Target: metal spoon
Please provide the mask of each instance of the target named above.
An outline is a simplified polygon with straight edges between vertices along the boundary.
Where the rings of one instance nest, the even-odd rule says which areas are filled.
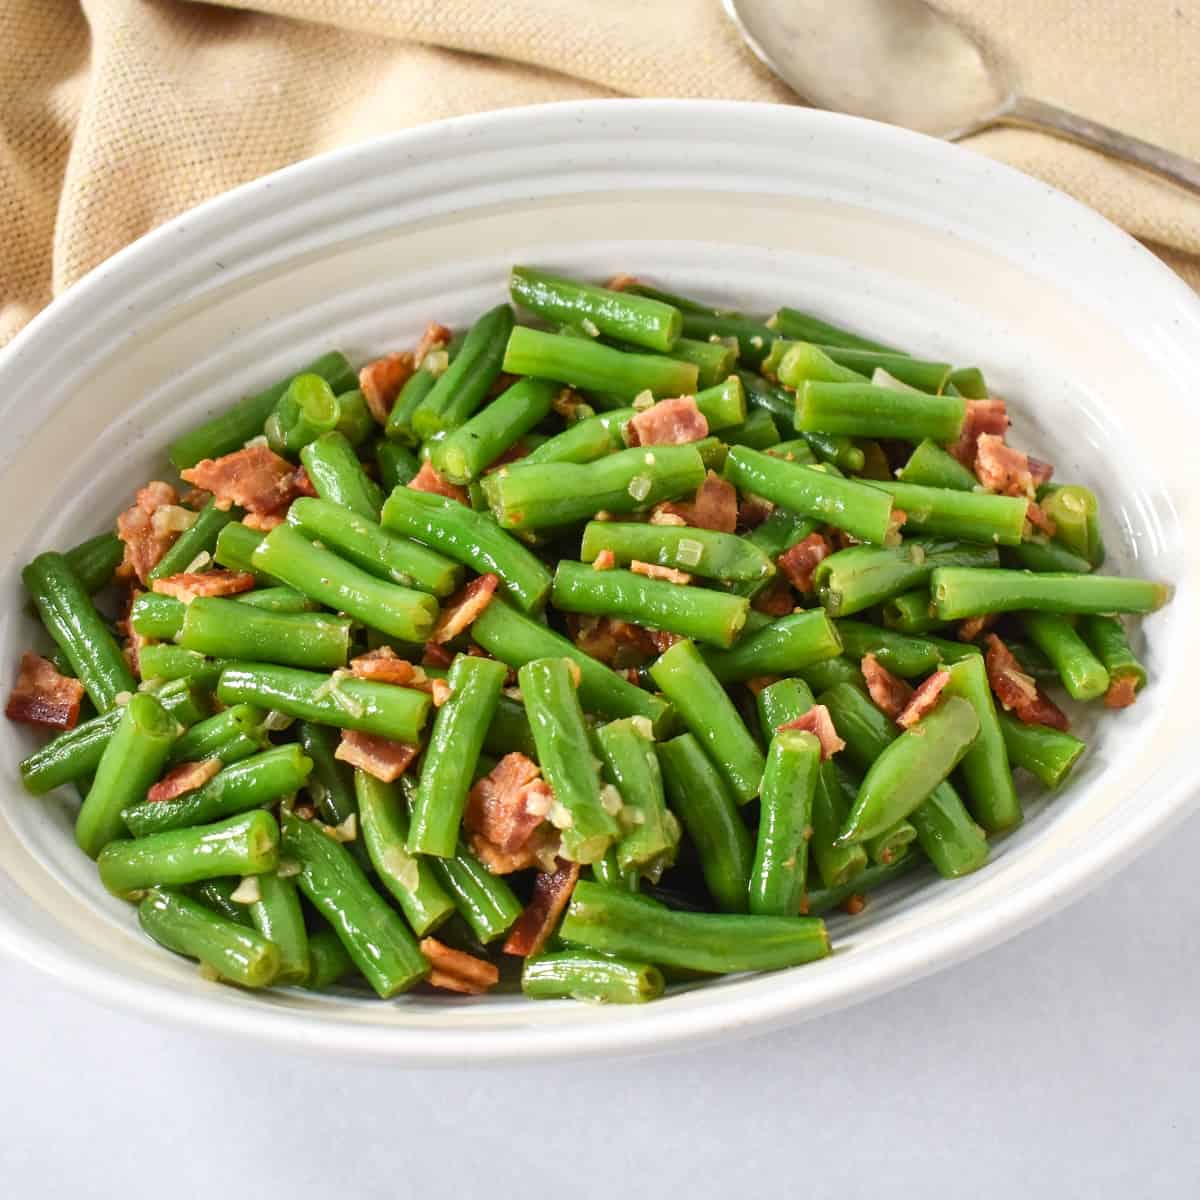
[[[986,59],[980,47],[948,17],[920,0],[724,0],[725,8],[756,55],[805,100],[817,106],[895,124],[952,140],[1001,124],[1031,127],[1054,133],[1155,172],[1200,193],[1200,163],[1058,107],[1016,94],[1000,68]]]

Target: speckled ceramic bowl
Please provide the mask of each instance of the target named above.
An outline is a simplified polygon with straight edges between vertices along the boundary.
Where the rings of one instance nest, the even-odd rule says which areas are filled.
[[[1043,184],[957,147],[882,125],[802,109],[721,103],[602,102],[523,109],[445,122],[307,161],[201,206],[120,253],[57,301],[0,355],[0,542],[4,593],[0,661],[11,665],[34,633],[21,598],[18,569],[39,548],[68,545],[104,527],[140,481],[164,471],[163,446],[179,431],[332,345],[358,359],[411,341],[428,318],[459,324],[503,297],[508,265],[521,261],[600,278],[622,269],[753,312],[788,302],[937,357],[979,365],[1015,411],[1020,440],[1101,493],[1113,568],[1172,580],[1175,603],[1143,624],[1141,638],[1152,682],[1134,708],[1096,723],[1088,754],[1061,795],[1031,803],[1025,827],[999,843],[987,868],[957,883],[910,875],[853,921],[834,922],[837,953],[810,967],[689,987],[637,1010],[493,997],[474,1002],[417,997],[388,1002],[287,990],[260,995],[214,985],[140,935],[131,909],[107,896],[71,837],[72,797],[29,798],[18,785],[17,762],[34,742],[24,728],[0,727],[0,947],[106,1002],[177,1021],[331,1053],[444,1064],[659,1049],[763,1029],[857,1001],[986,948],[1055,910],[1116,869],[1190,804],[1200,782],[1194,683],[1200,670],[1196,523],[1200,301],[1162,265],[1105,220]]]

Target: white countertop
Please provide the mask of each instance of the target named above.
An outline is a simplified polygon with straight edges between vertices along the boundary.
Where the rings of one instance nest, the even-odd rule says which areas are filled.
[[[162,1027],[106,1011],[11,962],[1,962],[0,1190],[13,1200],[219,1196],[309,1198],[530,1197],[545,1189],[574,1200],[671,1197],[991,1198],[1191,1197],[1200,1194],[1200,816],[1193,817],[1128,869],[1075,905],[982,957],[863,1005],[756,1040],[655,1058],[452,1073],[338,1065]]]

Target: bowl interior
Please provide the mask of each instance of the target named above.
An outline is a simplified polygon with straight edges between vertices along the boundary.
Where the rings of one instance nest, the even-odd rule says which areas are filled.
[[[0,728],[0,944],[103,997],[189,1020],[318,1046],[431,1060],[642,1048],[823,1010],[890,985],[1002,937],[1063,901],[1179,811],[1189,784],[1183,687],[1199,653],[1183,624],[1196,610],[1196,557],[1182,534],[1191,481],[1182,431],[1194,416],[1200,347],[1195,299],[1146,254],[1098,218],[1032,181],[962,151],[862,121],[748,105],[574,105],[460,121],[303,165],[207,206],[128,251],[69,295],[0,358],[0,404],[10,436],[0,451],[3,561],[0,661],[11,665],[36,634],[20,595],[19,566],[40,549],[67,546],[107,526],[141,482],[167,472],[163,449],[172,436],[325,349],[339,346],[355,361],[411,343],[430,318],[458,327],[504,297],[507,267],[521,261],[597,279],[625,270],[696,297],[759,313],[790,303],[931,357],[980,366],[1014,414],[1014,441],[1100,494],[1111,570],[1173,580],[1177,600],[1135,630],[1153,683],[1133,710],[1079,717],[1090,750],[1060,795],[1031,797],[1025,826],[995,845],[993,861],[974,877],[947,884],[920,873],[903,879],[854,920],[833,919],[837,952],[829,961],[767,978],[716,980],[634,1013],[500,996],[470,1002],[414,997],[391,1003],[290,991],[254,996],[201,982],[192,966],[143,940],[130,908],[106,895],[70,836],[76,803],[65,791],[37,801],[20,791],[16,765],[36,740],[17,726]]]

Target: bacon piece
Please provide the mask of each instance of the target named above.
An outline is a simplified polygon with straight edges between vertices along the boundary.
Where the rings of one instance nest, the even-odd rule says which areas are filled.
[[[499,981],[499,970],[494,964],[452,948],[431,937],[425,937],[419,944],[420,950],[430,962],[432,968],[427,980],[431,986],[467,995],[483,995]]]
[[[1027,507],[1026,518],[1032,525],[1050,537],[1054,535],[1057,529],[1056,522],[1038,503],[1030,501]]]
[[[468,494],[466,490],[450,483],[440,476],[430,461],[426,460],[422,465],[418,473],[407,485],[410,489],[438,495],[469,505]]]
[[[148,790],[146,799],[152,803],[173,799],[184,794],[197,790],[218,774],[222,766],[221,760],[215,756],[199,761],[182,763],[172,769]]]
[[[616,565],[616,557],[611,549],[604,549],[598,553],[592,564],[594,570],[606,570],[613,569]]]
[[[578,410],[582,405],[588,408],[589,414],[592,410],[590,406],[581,395],[569,387],[563,387],[555,396],[552,401],[552,408],[555,413],[563,418],[569,424],[576,423]]]
[[[996,634],[989,634],[986,640],[987,644],[985,663],[990,686],[1005,710],[1013,712],[1021,722],[1029,724],[1043,724],[1065,731],[1070,727],[1067,717],[1044,693],[1033,678],[1022,670],[1017,660],[1002,640]]]
[[[452,665],[454,657],[452,652],[433,642],[427,642],[424,648],[422,659],[422,666],[441,668],[448,668]]]
[[[838,734],[828,710],[824,705],[816,704],[798,717],[779,726],[778,730],[798,730],[814,734],[820,743],[822,760],[827,760],[844,747],[845,743]]]
[[[774,511],[776,507],[774,503],[759,496],[750,495],[743,499],[737,511],[737,523],[744,529],[748,531],[756,528],[766,520]]]
[[[134,505],[120,514],[117,519],[117,535],[124,543],[124,557],[116,572],[123,578],[134,576],[145,585],[148,576],[181,532],[195,520],[195,513],[179,506],[178,492],[170,485],[160,481],[152,481],[136,493]]]
[[[354,676],[372,681],[400,686],[407,686],[412,682],[417,672],[412,663],[399,657],[391,646],[382,646],[374,650],[350,660],[349,669]]]
[[[524,754],[513,752],[504,756],[491,771],[476,782],[469,792],[464,818],[467,830],[485,840],[501,852],[512,853],[525,847],[534,832],[542,823],[553,801],[553,793],[541,777],[541,768]]]
[[[881,664],[873,653],[869,653],[861,659],[860,667],[865,680],[871,700],[881,711],[894,720],[900,715],[913,697],[913,689],[906,681],[894,675]]]
[[[693,396],[681,396],[662,400],[634,416],[628,424],[630,444],[643,446],[688,444],[705,438],[708,434],[708,422],[699,410]]]
[[[1127,707],[1135,703],[1137,690],[1137,680],[1131,675],[1124,675],[1113,678],[1104,696],[1104,703],[1107,708],[1116,709]]]
[[[580,873],[580,864],[557,859],[554,872],[540,871],[535,877],[530,900],[512,928],[503,946],[504,953],[524,957],[537,954],[553,932],[569,900]]]
[[[633,559],[630,564],[631,573],[639,574],[649,578],[667,581],[679,585],[691,584],[692,576],[685,572],[669,567]]]
[[[258,532],[267,533],[285,522],[285,515],[281,513],[264,514],[256,513],[247,513],[242,522],[245,526]]]
[[[431,637],[432,642],[439,645],[450,641],[464,632],[486,609],[492,600],[500,581],[495,573],[487,573],[473,580],[445,601]]]
[[[605,285],[608,290],[615,291],[624,291],[631,287],[639,284],[640,280],[636,277],[632,275],[624,273],[619,273],[611,278]]]
[[[571,613],[568,617],[568,627],[575,645],[590,656],[611,666],[626,666],[632,661],[642,661],[656,654],[656,646],[648,631],[640,626],[612,617],[580,616]]]
[[[654,646],[656,653],[661,655],[682,639],[680,635],[669,631],[653,629],[644,629],[645,633]]]
[[[367,364],[359,370],[358,381],[371,414],[380,425],[385,425],[400,390],[412,375],[416,367],[413,353],[405,351],[391,354]]]
[[[197,597],[218,597],[236,595],[252,590],[257,582],[255,576],[248,572],[217,568],[209,572],[181,573],[152,581],[152,592],[171,596],[186,603]]]
[[[791,588],[785,579],[778,577],[761,590],[752,602],[752,607],[757,611],[773,616],[782,616],[792,612],[795,607],[795,598]]]
[[[1023,452],[1007,445],[1001,435],[980,434],[976,444],[975,474],[983,486],[993,492],[1013,496],[1024,496],[1032,500],[1035,491],[1028,458]]]
[[[1005,403],[1002,399],[992,397],[986,400],[967,400],[963,427],[957,442],[947,446],[947,450],[960,462],[969,469],[974,469],[977,440],[983,434],[1003,436],[1010,424]]]
[[[305,467],[302,465],[297,467],[293,477],[293,485],[296,495],[312,498],[318,498],[318,493],[309,476]]]
[[[203,489],[191,488],[182,496],[180,503],[185,507],[197,512],[203,509],[212,499],[212,494]]]
[[[450,329],[436,322],[430,322],[424,331],[413,353],[414,362],[419,366],[423,363],[424,358],[430,351],[443,349],[452,340],[452,333]]]
[[[419,754],[421,748],[404,743],[354,730],[343,730],[334,757],[364,771],[383,782],[392,782],[405,772]]]
[[[737,493],[733,485],[710,470],[691,501],[677,502],[664,502],[656,506],[651,517],[651,523],[676,525],[680,524],[722,532],[733,533],[737,527],[738,515]]]
[[[956,634],[958,640],[965,642],[973,642],[984,632],[989,629],[997,622],[999,614],[989,613],[965,619],[958,624]]]
[[[808,594],[814,591],[813,574],[818,564],[832,553],[832,548],[826,538],[820,532],[813,532],[787,550],[776,559],[777,566],[791,585],[802,594]]]
[[[935,707],[941,692],[951,679],[947,670],[938,670],[932,674],[917,687],[908,703],[895,719],[900,727],[907,730],[913,726]]]
[[[218,509],[226,510],[235,505],[242,507],[250,514],[264,517],[282,515],[297,494],[295,468],[263,444],[249,446],[217,459],[206,459],[180,473],[187,482],[211,491]]]
[[[78,680],[62,675],[48,659],[27,651],[22,654],[18,676],[6,706],[6,716],[12,721],[61,729],[72,729],[77,723],[85,688]]]
[[[1035,488],[1043,486],[1050,481],[1054,473],[1054,465],[1027,455],[1027,461]]]

